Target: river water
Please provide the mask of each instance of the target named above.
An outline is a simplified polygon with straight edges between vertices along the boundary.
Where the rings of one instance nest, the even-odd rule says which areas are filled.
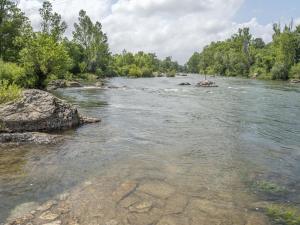
[[[164,218],[161,224],[202,224],[238,224],[246,224],[247,219],[253,215],[251,204],[260,201],[268,201],[274,203],[290,203],[299,208],[300,200],[300,86],[280,82],[260,81],[235,78],[211,78],[220,86],[216,88],[198,88],[193,85],[203,78],[195,75],[185,77],[137,79],[114,78],[108,81],[110,85],[118,88],[101,89],[89,87],[58,90],[56,94],[78,106],[82,114],[102,118],[102,123],[89,125],[64,133],[65,139],[62,143],[52,146],[39,146],[35,145],[0,147],[0,223],[4,221],[18,205],[30,202],[42,203],[62,192],[71,192],[84,183],[92,185],[94,194],[104,201],[106,197],[123,182],[134,181],[138,186],[135,197],[141,199],[144,195],[151,196],[151,208],[130,220],[140,224],[155,224]],[[77,205],[78,216],[84,224],[109,224],[106,220],[113,219],[110,224],[122,224],[117,215],[127,216],[138,213],[133,210],[119,212],[117,206],[102,209],[109,218],[102,218],[100,222],[91,221],[91,215],[86,213],[89,202],[93,202],[96,197],[77,194],[78,200],[86,205]],[[258,183],[271,183],[284,188],[284,193],[268,193],[256,187]],[[165,218],[163,212],[169,208],[177,216],[172,223],[172,218]],[[182,82],[190,82],[192,86],[178,86]]]

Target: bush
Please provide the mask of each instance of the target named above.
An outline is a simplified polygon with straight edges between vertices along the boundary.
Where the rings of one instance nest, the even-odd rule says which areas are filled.
[[[296,79],[300,79],[300,63],[297,64],[292,67],[290,72],[291,78]]]
[[[18,85],[14,84],[8,84],[10,83],[6,80],[2,80],[1,82],[0,80],[0,104],[1,104],[15,100],[21,97],[22,91],[22,90]]]
[[[174,70],[169,71],[167,73],[167,77],[175,77],[176,73],[176,71]]]
[[[139,68],[135,65],[134,64],[130,66],[129,69],[128,76],[131,77],[140,77],[142,76],[142,72],[140,68]]]
[[[14,63],[6,62],[0,60],[0,80],[5,80],[10,84],[14,83],[20,86],[27,87],[29,87],[33,85],[35,81],[34,77],[27,76],[25,72],[24,68],[21,67]]]
[[[288,78],[288,70],[286,66],[284,64],[280,63],[276,63],[273,67],[271,71],[272,79],[274,80],[278,79],[283,80],[287,80]]]
[[[142,71],[142,76],[145,77],[153,77],[153,71],[148,67],[144,67],[140,70]]]

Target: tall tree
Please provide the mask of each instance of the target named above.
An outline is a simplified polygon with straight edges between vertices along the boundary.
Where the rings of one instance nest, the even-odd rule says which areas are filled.
[[[0,0],[0,58],[7,61],[16,61],[18,58],[18,53],[22,47],[22,42],[18,42],[17,39],[31,32],[31,27],[28,18],[24,14],[17,6],[16,2],[9,0]]]
[[[79,22],[74,24],[73,40],[82,46],[84,50],[85,55],[85,59],[84,61],[86,65],[87,71],[85,72],[90,72],[105,71],[107,68],[109,61],[110,54],[108,45],[107,41],[107,37],[105,33],[103,33],[101,23],[97,22],[94,24],[90,18],[83,9],[79,13],[79,19],[78,17]]]
[[[41,31],[46,34],[50,35],[56,40],[61,40],[67,28],[67,26],[66,22],[62,21],[61,15],[53,11],[52,4],[48,1],[44,1],[43,4],[42,8],[39,10],[41,18],[42,18],[41,27]]]

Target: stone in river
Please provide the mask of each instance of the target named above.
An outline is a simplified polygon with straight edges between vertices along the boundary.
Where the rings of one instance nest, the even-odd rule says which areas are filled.
[[[113,192],[113,194],[112,195],[114,200],[117,202],[121,201],[123,199],[129,195],[136,190],[137,184],[136,182],[132,181],[127,181],[123,183]]]
[[[78,126],[85,122],[91,122],[91,121],[80,115],[75,107],[56,97],[50,93],[40,90],[33,89],[23,91],[23,96],[18,100],[6,103],[7,104],[0,105],[0,132],[16,133],[21,132],[51,131],[67,129]]]
[[[189,225],[189,221],[188,218],[179,216],[165,216],[155,225]]]
[[[34,202],[29,202],[21,204],[14,208],[11,212],[8,220],[24,216],[26,214],[32,211],[38,207],[38,203]]]
[[[38,211],[44,211],[48,210],[53,206],[57,204],[57,201],[53,200],[51,200],[47,202],[37,208]]]
[[[57,214],[51,212],[51,211],[47,211],[43,213],[39,216],[40,219],[45,220],[54,220],[58,218],[60,216]]]
[[[124,208],[127,208],[140,201],[140,198],[133,194],[125,198],[120,202],[120,206]]]
[[[130,212],[143,213],[150,211],[152,207],[153,203],[150,201],[143,201],[138,203],[137,203],[132,206],[129,207],[129,210]]]
[[[42,224],[45,225],[60,225],[63,223],[59,220],[54,221],[49,223]]]
[[[175,188],[168,184],[164,182],[160,181],[149,181],[139,186],[137,190],[159,198],[165,199],[169,197],[175,192]]]
[[[186,196],[182,195],[176,195],[172,196],[167,200],[165,208],[165,214],[175,214],[182,213],[187,205],[188,202],[188,198]]]

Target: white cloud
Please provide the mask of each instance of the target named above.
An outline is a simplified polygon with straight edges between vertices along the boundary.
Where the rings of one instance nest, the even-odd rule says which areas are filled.
[[[87,1],[77,0],[55,0],[53,4],[54,10],[61,14],[63,18],[69,25],[68,35],[69,35],[80,9],[84,9],[93,20],[99,20],[103,25],[104,31],[108,34],[111,50],[118,53],[124,49],[135,52],[141,50],[149,52],[155,52],[160,57],[165,57],[170,55],[183,64],[193,52],[201,50],[204,46],[215,40],[220,40],[228,37],[241,26],[249,26],[254,34],[263,37],[266,41],[270,39],[272,29],[271,25],[260,25],[255,18],[244,24],[238,24],[233,21],[234,16],[242,4],[244,0],[154,0],[91,0]],[[39,28],[39,22],[38,9],[41,5],[41,0],[21,0],[20,5],[33,22],[33,26]]]

